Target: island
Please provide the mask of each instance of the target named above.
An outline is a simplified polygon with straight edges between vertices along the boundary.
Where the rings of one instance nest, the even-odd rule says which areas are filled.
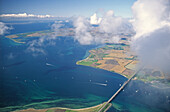
[[[120,74],[125,77],[128,78],[130,78],[133,73],[135,72],[136,68],[136,67],[139,62],[138,56],[133,52],[131,50],[130,45],[131,37],[135,34],[120,33],[119,35],[121,39],[120,39],[119,43],[110,43],[106,41],[104,46],[97,48],[93,49],[89,51],[90,55],[86,58],[75,63],[78,65],[90,66],[91,67],[102,69]],[[63,36],[71,36],[69,37],[75,36],[74,28],[60,28],[57,32],[52,30],[36,31],[34,32],[22,33],[10,35],[7,35],[6,38],[8,38],[15,42],[16,43],[21,44],[25,44],[30,41],[27,41],[32,38],[39,38],[49,36],[56,36],[54,37]],[[161,70],[149,67],[144,67],[139,74],[134,77],[134,80],[140,80],[144,82],[150,83],[152,84],[156,82],[163,82],[164,79],[166,74],[161,71]],[[91,33],[95,35],[98,31],[97,28],[93,28],[91,32]]]
[[[74,34],[73,28],[61,28],[60,30],[59,28],[59,32],[58,30],[56,34],[56,31],[50,30],[37,31],[33,32],[22,33],[9,35],[8,35],[4,37],[8,38],[17,43],[24,44],[28,42],[27,40],[29,40],[29,39],[37,37],[38,38],[49,36],[56,36],[54,37],[61,36],[73,36]]]

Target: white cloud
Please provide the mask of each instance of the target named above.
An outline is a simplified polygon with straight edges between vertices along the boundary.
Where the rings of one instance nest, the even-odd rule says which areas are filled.
[[[118,43],[120,41],[120,37],[118,36],[114,36],[110,38],[109,41],[109,42],[114,43]]]
[[[86,18],[82,17],[78,17],[74,22],[75,30],[75,34],[76,34],[74,38],[76,39],[74,40],[78,40],[80,43],[81,44],[85,45],[92,44],[92,43],[94,40],[94,39],[89,31],[90,27],[91,27],[89,22]]]
[[[168,0],[137,0],[132,7],[133,15],[134,13],[134,19],[132,22],[135,32],[136,30],[136,34],[133,38],[132,44],[132,48],[137,52],[137,54],[143,65],[147,65],[158,68],[166,72],[170,73],[169,67],[170,65],[170,17],[170,1]]]
[[[96,13],[94,13],[90,18],[90,23],[96,25],[100,23],[102,19],[103,18],[98,18]]]
[[[136,51],[136,52],[138,55],[142,65],[160,69],[166,72],[170,73],[169,67],[170,65],[170,28],[169,26],[165,26],[161,28],[156,30],[149,35],[140,37],[133,42],[133,44],[132,44]]]
[[[12,29],[7,26],[2,22],[0,22],[0,35],[2,35],[8,32],[6,31],[10,29]]]
[[[80,44],[86,45],[91,44],[99,44],[107,42],[116,43],[118,43],[120,39],[119,34],[123,32],[123,33],[129,31],[130,27],[129,28],[129,24],[127,20],[120,17],[115,16],[113,11],[111,10],[107,12],[106,12],[100,20],[100,23],[98,18],[97,20],[97,17],[96,12],[91,18],[89,22],[86,18],[80,17],[79,17],[74,21],[75,31],[76,36],[74,38],[80,42]],[[93,24],[91,23],[95,24],[99,23],[98,24],[97,32],[94,31],[94,27],[90,25]]]
[[[132,8],[134,19],[132,23],[135,30],[137,34],[135,37],[136,38],[140,37],[141,36],[149,33],[158,29],[166,24],[169,24],[168,20],[170,20],[170,1],[168,0],[138,0],[137,3],[136,1],[132,7]]]
[[[102,19],[101,24],[100,22],[99,28],[101,32],[109,33],[116,34],[120,33],[120,31],[125,30],[127,29],[123,26],[126,24],[124,19],[121,17],[119,17],[115,16],[113,10],[108,10],[110,11],[106,12]]]
[[[44,18],[49,18],[54,16],[48,15],[37,15],[24,13],[20,13],[18,14],[4,14],[0,15],[0,17],[31,17]]]

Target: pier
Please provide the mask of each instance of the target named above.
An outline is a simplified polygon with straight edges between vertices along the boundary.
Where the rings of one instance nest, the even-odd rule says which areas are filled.
[[[122,91],[125,87],[132,79],[141,69],[140,69],[137,71],[125,82],[124,83],[117,91],[106,103],[102,106],[98,112],[105,112],[107,110],[104,110],[109,103]],[[107,109],[108,111],[108,108]]]

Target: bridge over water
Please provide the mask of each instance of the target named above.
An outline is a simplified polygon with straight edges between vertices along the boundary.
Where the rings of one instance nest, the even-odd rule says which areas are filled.
[[[103,112],[104,111],[105,112],[107,110],[104,110],[109,103],[122,91],[125,87],[132,79],[141,69],[140,69],[133,74],[132,75],[129,79],[125,82],[124,83],[117,91],[114,95],[113,93],[113,96],[102,106],[98,112]],[[107,109],[109,109],[108,107]]]

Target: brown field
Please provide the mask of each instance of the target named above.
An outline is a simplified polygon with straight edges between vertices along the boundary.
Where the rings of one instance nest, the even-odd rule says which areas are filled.
[[[117,73],[122,74],[123,71],[127,69],[123,66],[119,65],[116,66],[110,70],[113,71]]]
[[[95,62],[91,65],[90,66],[106,70],[118,73],[123,75],[127,77],[127,78],[134,72],[136,64],[139,62],[133,57],[136,56],[131,53],[133,52],[130,52],[130,46],[120,46],[124,49],[116,49],[116,47],[114,48],[114,45],[107,45],[107,47],[106,48],[104,47],[98,49],[94,49],[89,51],[91,54],[88,58],[84,59],[87,62],[93,59],[97,60],[99,61]],[[101,57],[102,54],[106,54],[105,56]],[[122,42],[124,43],[124,42],[128,43],[128,42],[123,40]],[[108,48],[112,48],[114,49],[107,49]]]

